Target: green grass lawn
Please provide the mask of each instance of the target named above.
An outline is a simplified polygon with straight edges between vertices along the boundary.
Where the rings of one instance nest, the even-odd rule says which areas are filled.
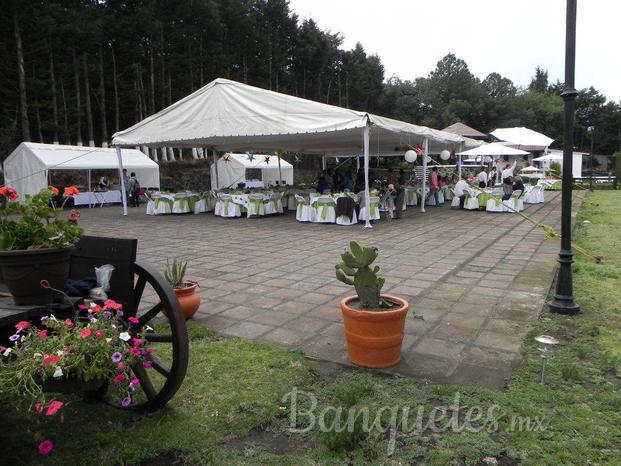
[[[582,257],[576,257],[574,281],[576,298],[584,311],[575,318],[544,313],[526,342],[526,363],[512,375],[508,388],[502,392],[464,387],[433,386],[410,379],[374,376],[364,371],[321,371],[297,353],[267,345],[237,340],[220,340],[193,326],[190,369],[181,390],[165,410],[144,416],[77,401],[66,408],[64,424],[55,421],[45,424],[19,415],[7,404],[3,405],[0,428],[3,463],[84,464],[98,461],[104,464],[306,464],[310,465],[353,464],[527,464],[531,465],[588,464],[621,464],[621,191],[597,191],[587,197],[577,221],[590,220],[589,230],[577,229],[575,239],[580,246],[606,259],[599,266]],[[349,432],[322,432],[318,426],[310,426],[304,412],[312,410],[311,399],[301,391],[312,393],[318,402],[312,413],[326,425],[335,424],[337,408],[359,415]],[[546,385],[539,384],[540,359],[532,338],[540,333],[552,334],[561,341],[547,367]],[[40,432],[54,439],[57,451],[45,459],[38,456],[35,439]],[[363,428],[365,411],[383,427],[368,434]],[[297,411],[292,409],[290,391],[295,387],[299,391]],[[289,432],[294,412],[299,414],[295,427],[306,432]],[[384,431],[396,412],[394,434]],[[410,408],[404,424],[403,409]]]

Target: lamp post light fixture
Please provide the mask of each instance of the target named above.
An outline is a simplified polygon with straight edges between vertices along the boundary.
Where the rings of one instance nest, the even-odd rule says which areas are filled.
[[[593,155],[594,145],[595,127],[590,125],[587,129],[587,133],[589,133],[591,138],[591,145],[589,159],[589,189],[592,193],[593,189]]]
[[[571,315],[578,313],[581,308],[574,302],[572,271],[573,254],[571,248],[571,221],[573,169],[573,142],[574,138],[573,125],[577,92],[574,86],[575,70],[576,16],[577,0],[567,0],[566,25],[565,80],[565,86],[561,95],[564,101],[563,161],[562,172],[561,229],[561,245],[558,261],[560,265],[556,282],[556,288],[553,300],[547,304],[551,311],[562,314]]]
[[[553,337],[548,335],[541,335],[534,338],[539,345],[538,350],[540,353],[540,357],[542,361],[541,374],[540,383],[544,385],[545,369],[547,360],[550,356],[555,346],[559,344],[559,341]]]

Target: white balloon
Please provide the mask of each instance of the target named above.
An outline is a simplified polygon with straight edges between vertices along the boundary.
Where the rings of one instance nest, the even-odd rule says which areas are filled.
[[[440,154],[440,158],[444,161],[449,160],[450,156],[450,152],[447,150],[442,150]]]
[[[416,161],[417,159],[417,155],[416,151],[413,150],[409,150],[405,152],[404,156],[406,161],[410,163],[412,163]]]

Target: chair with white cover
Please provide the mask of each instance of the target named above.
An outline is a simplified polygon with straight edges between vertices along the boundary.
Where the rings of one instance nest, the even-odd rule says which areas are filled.
[[[487,212],[493,212],[500,213],[505,212],[508,210],[506,206],[500,197],[499,197],[493,196],[495,197],[491,197],[487,200],[486,209]]]
[[[256,216],[261,216],[265,215],[265,211],[264,207],[265,195],[258,193],[254,194],[248,194],[248,202],[247,217]]]
[[[369,197],[369,208],[367,208],[365,199],[364,194],[361,198],[361,204],[359,220],[365,221],[367,220],[379,220],[380,218],[379,205],[380,207],[380,198],[375,196]]]
[[[347,194],[345,196],[341,196],[336,199],[336,205],[338,208],[339,202],[348,202],[347,199],[351,199],[352,204],[349,206],[353,206],[352,211],[351,218],[347,215],[341,215],[336,218],[336,224],[341,225],[346,225],[348,226],[356,224],[358,221],[355,208],[356,197],[351,195]]]
[[[411,206],[416,206],[418,203],[418,198],[417,193],[415,188],[406,187],[405,190],[405,199],[406,205]]]
[[[172,214],[180,214],[189,213],[191,209],[190,210],[190,205],[189,201],[190,195],[186,193],[180,193],[174,195],[174,201],[172,209]]]
[[[444,185],[443,187],[442,185],[441,191],[446,202],[447,201],[452,201],[454,197],[454,192],[448,185]]]
[[[529,204],[535,204],[544,202],[544,187],[541,185],[536,185],[528,190],[524,198],[524,203]]]
[[[294,198],[296,203],[296,220],[300,222],[314,222],[314,209],[310,207],[309,201],[299,194],[295,194]]]
[[[524,199],[522,195],[522,190],[518,190],[513,192],[512,196],[508,200],[504,200],[503,203],[507,208],[506,211],[514,213],[519,212],[524,210]]]
[[[314,204],[315,213],[314,222],[319,223],[335,223],[336,217],[335,200],[329,195],[322,195],[315,199]]]
[[[279,213],[283,213],[282,199],[283,193],[272,193],[265,196],[264,203],[264,215],[270,215]]]
[[[466,198],[464,204],[464,209],[469,210],[478,210],[479,208],[479,202],[477,198],[480,193],[479,191],[468,189]]]
[[[239,205],[234,202],[231,195],[223,193],[218,193],[219,200],[218,202],[219,206],[219,210],[218,209],[218,204],[216,208],[219,212],[216,215],[229,218],[234,217],[241,217],[241,210]]]
[[[154,207],[153,210],[153,215],[164,215],[171,214],[174,201],[168,197],[160,195],[154,195],[153,198]]]

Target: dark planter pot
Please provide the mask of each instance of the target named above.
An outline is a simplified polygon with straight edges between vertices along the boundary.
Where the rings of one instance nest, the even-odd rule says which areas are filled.
[[[53,249],[0,251],[0,265],[4,281],[9,291],[13,296],[16,305],[32,305],[45,304],[50,302],[51,295],[49,290],[42,288],[40,284],[41,280],[47,280],[54,289],[63,289],[68,278],[70,267],[70,255],[74,248]]]
[[[65,379],[53,380],[54,379],[45,381],[42,385],[43,392],[51,393],[72,394],[76,393],[95,392],[101,389],[106,382],[103,380],[96,380],[84,381],[76,379]]]

